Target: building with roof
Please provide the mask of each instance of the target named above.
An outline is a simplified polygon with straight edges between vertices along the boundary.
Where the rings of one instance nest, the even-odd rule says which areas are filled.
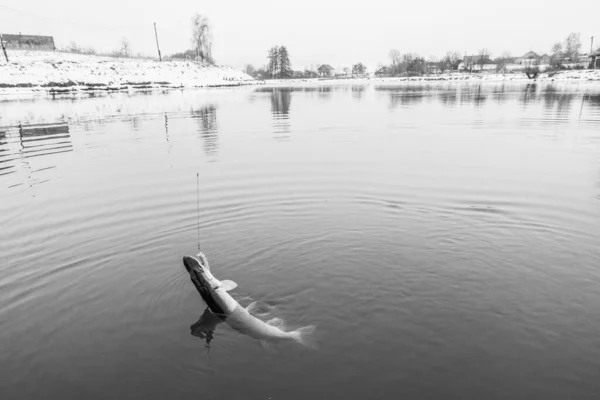
[[[523,56],[519,57],[515,60],[517,64],[524,65],[526,66],[535,64],[540,62],[540,55],[532,51],[527,51]]]
[[[321,64],[317,69],[317,71],[320,77],[333,77],[335,74],[335,70],[331,65],[327,64]]]
[[[496,69],[496,64],[490,59],[489,55],[486,54],[482,55],[477,55],[465,56],[462,61],[458,66],[458,70],[461,71],[467,70],[474,71],[488,71]]]
[[[53,51],[56,49],[53,37],[51,36],[24,35],[20,34],[2,34],[2,39],[4,46],[8,49],[38,50],[49,50]]]

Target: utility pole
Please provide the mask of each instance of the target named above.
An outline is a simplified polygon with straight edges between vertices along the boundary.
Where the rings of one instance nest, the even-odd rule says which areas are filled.
[[[6,59],[7,64],[9,61],[6,49],[2,38],[2,34],[0,32],[0,45],[3,51],[4,55]]]
[[[159,61],[162,61],[161,52],[159,46],[159,44],[157,32],[156,23],[154,23],[155,36],[156,40],[157,48],[159,57]]]

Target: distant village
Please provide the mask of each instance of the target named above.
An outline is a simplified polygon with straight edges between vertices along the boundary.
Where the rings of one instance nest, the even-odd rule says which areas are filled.
[[[505,73],[525,72],[529,77],[534,77],[540,72],[556,70],[577,69],[595,69],[600,68],[600,47],[593,50],[593,37],[589,52],[581,52],[582,46],[579,33],[570,33],[564,41],[555,43],[550,52],[541,52],[529,51],[520,56],[514,57],[509,52],[505,52],[494,59],[488,49],[482,49],[475,54],[462,54],[456,51],[449,51],[442,58],[430,57],[422,57],[415,53],[402,53],[395,49],[390,50],[388,57],[390,62],[386,65],[380,64],[373,71],[369,71],[365,65],[359,62],[351,65],[334,67],[326,63],[318,65],[316,69],[308,68],[298,68],[292,69],[288,50],[283,46],[269,49],[268,64],[262,68],[256,69],[251,65],[246,65],[245,72],[258,79],[309,79],[313,78],[340,79],[370,76],[381,77],[421,76],[447,73],[451,72],[466,73]],[[284,57],[278,57],[278,49],[284,49]]]
[[[600,69],[600,47],[594,48],[592,39],[589,52],[581,52],[582,45],[579,33],[571,33],[563,41],[555,43],[549,52],[537,52],[532,50],[515,57],[507,51],[496,57],[487,49],[481,49],[475,54],[461,53],[457,51],[449,51],[442,57],[423,57],[415,53],[402,53],[394,48],[388,52],[388,64],[380,64],[370,71],[366,65],[360,62],[335,67],[328,63],[318,64],[315,68],[293,67],[291,60],[292,56],[285,46],[275,46],[268,50],[267,64],[257,69],[248,63],[243,72],[257,79],[342,79],[362,77],[395,77],[431,75],[449,73],[461,73],[480,74],[525,72],[529,77],[534,77],[540,72],[570,69]],[[2,34],[0,42],[7,61],[6,49],[23,49],[57,51],[53,36],[42,36],[15,34]],[[210,52],[210,47],[203,38],[196,40],[195,49],[165,57],[165,59],[194,59],[205,62],[213,62]],[[123,38],[119,49],[107,55],[118,57],[132,57],[132,52],[127,40]],[[70,47],[61,49],[62,51],[95,55],[96,51],[86,51],[72,43]],[[208,25],[207,20],[195,23]]]

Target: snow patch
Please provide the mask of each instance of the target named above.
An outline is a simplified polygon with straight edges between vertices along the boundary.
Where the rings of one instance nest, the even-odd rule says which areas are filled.
[[[107,57],[57,52],[25,51],[9,51],[9,63],[0,63],[0,93],[14,93],[44,91],[51,92],[65,92],[99,90],[117,90],[148,89],[156,87],[199,87],[234,86],[259,83],[250,76],[229,66],[211,65],[190,61],[163,61],[144,59]]]

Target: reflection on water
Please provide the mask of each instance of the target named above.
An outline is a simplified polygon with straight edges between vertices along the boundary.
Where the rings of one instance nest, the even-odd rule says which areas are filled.
[[[337,88],[333,86],[322,86],[324,87],[319,87],[317,90],[318,97],[323,100],[330,100],[332,97],[333,92],[335,89],[340,90],[344,90],[347,88],[343,87],[337,87]]]
[[[276,88],[271,91],[270,99],[271,101],[271,112],[273,120],[274,130],[275,137],[282,139],[288,137],[291,131],[290,121],[291,91],[289,88]]]
[[[454,107],[456,104],[459,98],[456,90],[446,90],[448,91],[443,91],[438,97],[441,103],[446,107]]]
[[[352,93],[352,97],[357,100],[361,100],[363,97],[366,87],[365,85],[352,85],[351,88]]]
[[[547,111],[560,118],[569,118],[572,111],[572,104],[574,100],[581,100],[584,109],[587,102],[590,107],[598,107],[600,102],[600,95],[593,93],[589,94],[571,90],[567,87],[554,85],[549,83],[542,85],[535,83],[517,86],[513,84],[501,83],[497,84],[488,84],[442,85],[438,86],[417,84],[408,86],[396,86],[382,85],[374,87],[376,92],[387,96],[389,100],[389,108],[394,109],[400,107],[410,107],[420,104],[425,98],[436,100],[447,107],[453,107],[459,104],[463,106],[473,105],[477,107],[484,106],[489,96],[498,104],[502,104],[516,98],[525,106],[537,104],[541,102]]]
[[[564,119],[568,118],[569,111],[571,110],[571,104],[576,97],[581,97],[581,94],[579,94],[562,90],[552,85],[547,85],[541,92],[541,97],[543,100],[544,107],[547,113],[560,119]],[[529,100],[538,100],[540,94],[534,92],[533,94],[529,93]]]
[[[224,319],[221,318],[212,313],[208,307],[207,307],[196,322],[190,326],[190,331],[191,335],[201,338],[206,340],[206,346],[208,347],[213,339],[216,329],[218,325],[224,322]]]
[[[590,106],[595,107],[600,107],[600,94],[586,94],[584,97],[586,101],[590,103]]]
[[[487,92],[483,89],[481,83],[477,88],[475,93],[473,97],[473,101],[476,107],[480,107],[484,104],[487,99]]]
[[[530,102],[535,100],[537,97],[537,90],[536,92],[537,85],[534,83],[530,83],[532,84],[527,84],[521,96],[521,102],[526,105]]]
[[[375,92],[387,93],[390,102],[389,106],[391,110],[400,107],[404,108],[416,105],[422,102],[425,97],[431,95],[428,93],[433,87],[426,85],[412,85],[404,87],[392,86],[387,86],[375,86]]]
[[[472,106],[479,108],[488,107],[486,102],[489,97],[499,106],[513,101],[523,105],[523,113],[513,116],[517,122],[530,127],[533,122],[546,126],[553,126],[575,120],[592,125],[598,125],[597,110],[600,106],[600,95],[593,89],[582,91],[573,90],[568,86],[549,83],[514,84],[502,82],[485,84],[456,84],[440,83],[436,84],[372,85],[340,85],[272,88],[266,87],[253,88],[247,104],[253,104],[260,94],[270,102],[270,111],[274,136],[279,139],[291,137],[292,129],[291,98],[330,100],[337,94],[351,93],[352,98],[361,101],[370,93],[388,100],[389,109],[425,107],[437,103],[448,109]],[[23,124],[19,127],[4,127],[0,134],[0,175],[12,175],[21,170],[23,179],[12,182],[7,186],[17,185],[27,182],[31,185],[45,180],[32,180],[33,174],[53,165],[33,166],[30,161],[33,156],[43,159],[54,154],[73,150],[70,140],[69,124],[92,134],[99,125],[121,121],[129,123],[133,131],[141,133],[144,129],[143,121],[163,118],[164,139],[170,144],[167,150],[170,155],[173,144],[172,117],[188,111],[202,139],[205,154],[215,156],[219,149],[219,125],[217,115],[217,105],[214,101],[201,106],[186,106],[186,102],[175,102],[159,112],[161,106],[165,107],[160,97],[170,98],[177,93],[157,94],[151,96],[146,93],[129,95],[105,95],[92,98],[69,97],[50,100],[38,99],[37,102],[50,106],[44,120],[64,121],[69,119],[70,123]],[[15,102],[3,101],[3,120],[8,121],[16,119],[26,121],[40,119],[28,110],[37,100],[28,99]],[[78,109],[89,103],[87,112],[69,116],[65,103]],[[537,106],[542,106],[544,118],[531,119]],[[497,117],[507,119],[500,112]],[[50,108],[56,108],[56,112],[51,113]],[[132,107],[138,100],[139,106]],[[114,98],[121,100],[115,104]],[[122,100],[131,100],[131,104]]]
[[[600,87],[586,84],[456,83],[381,85],[284,88],[251,87],[129,96],[119,93],[86,98],[3,102],[0,110],[0,368],[2,400],[50,398],[239,399],[381,399],[400,398],[535,399],[596,398],[600,388],[597,372],[600,368],[600,276],[598,269],[600,234]],[[292,346],[273,356],[204,313],[194,325],[190,322],[205,308],[182,270],[179,257],[196,249],[199,236],[203,249],[214,258],[214,273],[240,283],[240,299],[257,301],[295,328],[316,323],[321,351],[311,352]],[[215,344],[207,358],[204,342]],[[281,142],[273,131],[290,136]]]
[[[0,132],[0,175],[6,175],[20,171],[24,172],[30,185],[46,182],[46,179],[38,179],[38,173],[54,167],[53,165],[45,162],[49,156],[72,151],[73,149],[68,124],[61,123],[57,124],[33,125],[23,125]]]
[[[218,127],[217,114],[216,112],[217,108],[215,104],[210,104],[203,107],[195,109],[193,108],[191,112],[191,116],[197,123],[198,127],[198,131],[202,137],[204,142],[204,149],[207,155],[213,155],[217,153],[219,145],[218,136]]]
[[[500,104],[504,103],[507,99],[506,93],[508,92],[507,85],[504,83],[498,85],[494,85],[492,89],[491,90],[491,96],[494,101],[498,104]]]

